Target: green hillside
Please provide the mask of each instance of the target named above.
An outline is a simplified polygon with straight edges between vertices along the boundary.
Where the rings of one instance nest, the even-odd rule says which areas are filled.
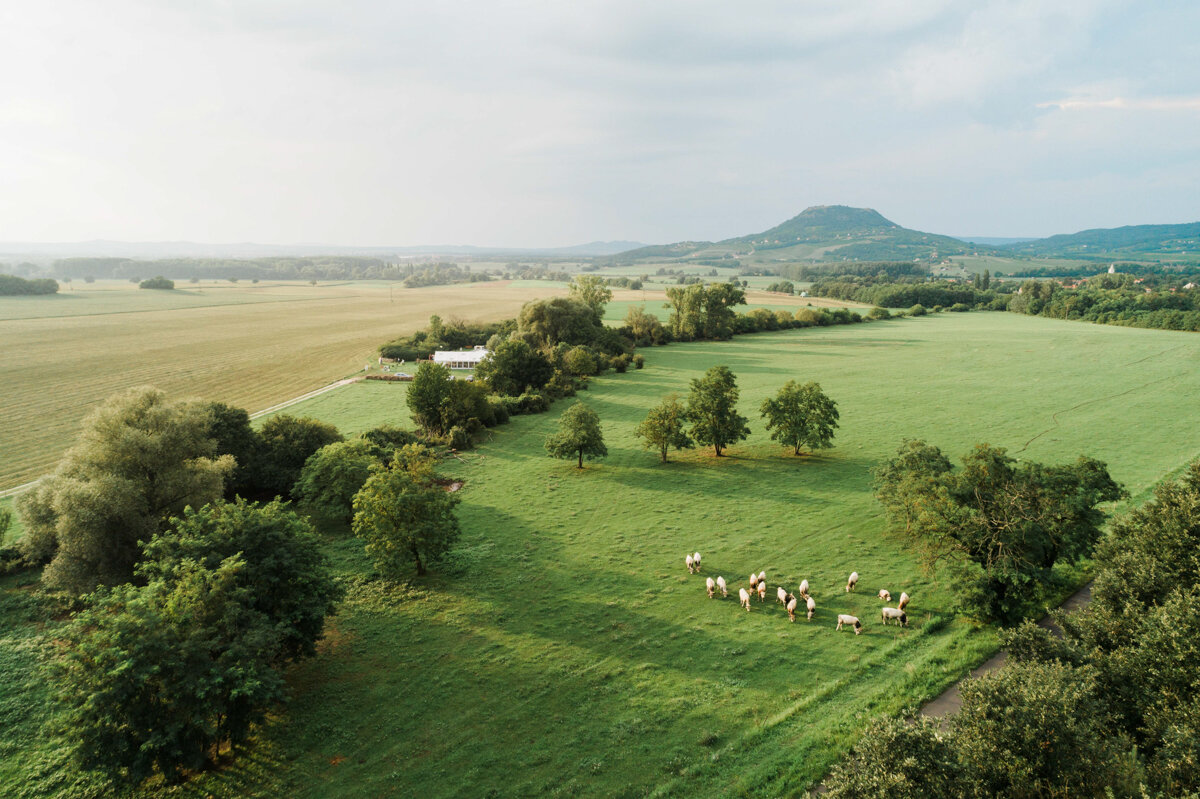
[[[998,254],[997,248],[964,242],[950,237],[908,229],[894,223],[872,209],[833,205],[810,207],[794,217],[763,232],[714,242],[693,241],[644,247],[621,254],[622,261],[670,258],[709,259],[732,255],[744,262],[760,262],[784,260],[931,260],[951,255]]]
[[[1009,246],[1001,249],[1015,255],[1104,260],[1116,259],[1129,260],[1164,260],[1188,262],[1200,261],[1200,222],[1183,224],[1126,226],[1108,229],[1091,229],[1072,234],[1062,234]]]

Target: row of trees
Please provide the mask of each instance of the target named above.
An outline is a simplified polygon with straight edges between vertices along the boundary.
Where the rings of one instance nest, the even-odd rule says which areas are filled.
[[[1096,551],[1097,574],[1089,607],[1056,617],[1062,638],[1029,621],[1001,636],[1010,658],[1002,669],[962,685],[962,710],[943,733],[931,721],[883,720],[867,731],[848,759],[827,779],[828,796],[861,799],[912,799],[972,797],[1182,797],[1200,794],[1200,628],[1195,622],[1200,607],[1200,462],[1195,462],[1180,481],[1159,486],[1152,501],[1117,520]]]
[[[35,278],[29,279],[7,274],[0,274],[0,296],[42,295],[56,293],[59,289],[58,282],[50,278]]]
[[[682,404],[676,395],[670,395],[651,410],[635,432],[646,447],[658,451],[662,462],[667,463],[669,450],[690,448],[697,444],[712,446],[716,457],[722,456],[724,448],[749,436],[748,419],[737,412],[739,393],[733,373],[725,366],[713,366],[703,377],[693,379],[687,405]],[[772,439],[792,448],[800,456],[802,448],[830,448],[839,416],[835,402],[821,391],[819,384],[812,382],[801,385],[789,380],[774,397],[763,400],[761,411]],[[580,469],[585,459],[604,457],[607,453],[597,414],[582,402],[577,402],[560,417],[559,430],[546,439],[545,447],[552,457],[577,459]]]

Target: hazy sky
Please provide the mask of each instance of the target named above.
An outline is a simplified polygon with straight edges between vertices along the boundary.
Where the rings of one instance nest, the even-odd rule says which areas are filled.
[[[1198,2],[851,0],[763,2],[587,2],[406,2],[390,0],[195,0],[160,2],[44,0],[0,5],[0,241],[167,240],[268,243],[562,245],[606,238],[661,242],[740,235],[765,229],[813,204],[869,205],[901,225],[940,233],[1004,236],[1043,235],[1086,228],[1200,220],[1200,7]]]

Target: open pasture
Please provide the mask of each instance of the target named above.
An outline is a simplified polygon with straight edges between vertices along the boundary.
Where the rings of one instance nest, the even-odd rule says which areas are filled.
[[[795,796],[822,774],[874,716],[916,706],[983,659],[995,646],[994,634],[955,617],[949,590],[921,574],[904,544],[888,533],[870,491],[869,470],[907,437],[926,437],[955,459],[978,441],[1004,446],[1019,457],[1058,463],[1084,453],[1103,459],[1137,498],[1200,452],[1194,397],[1200,389],[1200,336],[973,312],[739,337],[728,343],[677,344],[645,350],[647,369],[603,377],[580,395],[601,417],[610,457],[581,471],[545,456],[541,443],[571,399],[496,429],[482,446],[444,464],[445,473],[465,479],[460,514],[465,535],[453,557],[424,580],[393,588],[373,581],[359,542],[330,530],[328,549],[350,589],[318,657],[293,670],[294,700],[245,759],[184,789],[187,796]],[[719,460],[704,450],[678,453],[664,466],[632,434],[648,407],[718,363],[736,373],[753,436]],[[756,406],[788,379],[818,380],[842,412],[835,448],[815,457],[795,458],[766,438]],[[289,409],[322,417],[352,433],[382,422],[408,424],[403,384],[357,384]],[[791,624],[772,594],[779,583],[794,591],[802,578],[811,580],[817,618]],[[878,588],[912,593],[909,630],[881,626]],[[753,569],[767,571],[768,602],[741,611],[735,595]],[[721,574],[734,592],[729,599],[706,599],[703,578]],[[833,631],[837,612],[856,613],[866,625],[865,635]],[[32,757],[14,759],[8,777],[31,780]],[[703,553],[703,574],[689,576],[682,558],[695,549]],[[9,738],[7,751],[35,752],[43,744]],[[12,651],[31,668],[38,648],[25,643]],[[862,575],[854,595],[842,590],[851,569]]]
[[[0,301],[0,403],[6,423],[0,431],[0,490],[24,483],[48,472],[77,434],[80,422],[94,403],[125,387],[149,383],[173,394],[219,400],[254,411],[311,391],[374,363],[380,343],[424,326],[431,314],[489,321],[514,315],[529,298],[562,292],[546,285],[514,288],[502,282],[406,289],[379,281],[331,284],[277,284],[226,288],[203,287],[203,295],[165,291],[105,288],[80,290],[77,296],[14,297]]]

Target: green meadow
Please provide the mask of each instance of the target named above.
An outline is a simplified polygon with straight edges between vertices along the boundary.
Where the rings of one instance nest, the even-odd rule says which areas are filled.
[[[903,541],[888,532],[870,489],[870,470],[908,437],[926,438],[955,459],[980,441],[1006,447],[1017,457],[1057,463],[1084,454],[1102,459],[1139,501],[1155,483],[1199,454],[1200,336],[995,313],[964,313],[737,337],[732,342],[683,344],[644,349],[646,369],[602,376],[580,395],[602,419],[610,456],[581,470],[546,457],[541,443],[572,399],[490,431],[479,447],[443,462],[444,474],[461,478],[463,540],[453,555],[427,578],[395,586],[376,580],[360,544],[344,530],[325,530],[326,548],[349,591],[317,655],[290,674],[293,696],[249,752],[230,766],[171,790],[149,785],[144,795],[352,797],[557,796],[796,796],[822,777],[873,717],[914,709],[995,650],[995,633],[956,616],[950,588],[921,573]],[[52,645],[55,621],[41,618],[28,600],[29,574],[0,580],[0,786],[19,786],[14,795],[78,795],[82,788],[39,727],[54,714],[37,667]],[[753,434],[719,460],[703,449],[674,453],[665,466],[633,436],[648,407],[718,363],[733,369]],[[789,379],[818,381],[839,406],[842,424],[833,449],[800,459],[768,439],[756,408]],[[410,425],[401,383],[351,385],[286,410],[331,421],[349,435],[382,423]],[[791,624],[772,594],[780,583],[793,590],[806,577],[812,585],[817,617]],[[911,593],[910,629],[886,628],[879,622],[878,588]],[[758,569],[767,572],[768,601],[744,612],[735,592]],[[720,574],[731,583],[730,598],[706,599],[703,578]],[[855,613],[865,624],[863,636],[833,630],[837,613]],[[703,554],[703,575],[688,575],[682,558],[695,549]],[[851,569],[862,575],[855,594],[842,590]]]

